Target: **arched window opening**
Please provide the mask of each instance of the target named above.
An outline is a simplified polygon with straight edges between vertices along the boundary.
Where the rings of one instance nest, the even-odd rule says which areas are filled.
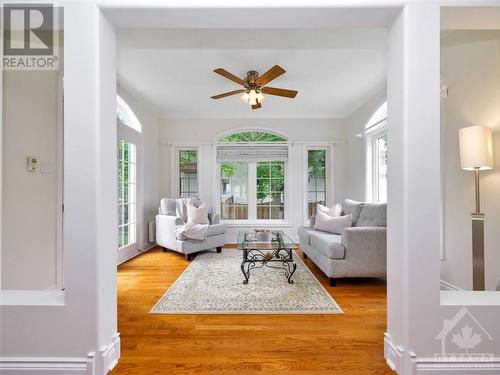
[[[116,100],[117,98],[117,105],[116,112],[118,120],[123,124],[131,128],[140,133],[142,133],[142,126],[140,122],[128,104],[117,94]]]

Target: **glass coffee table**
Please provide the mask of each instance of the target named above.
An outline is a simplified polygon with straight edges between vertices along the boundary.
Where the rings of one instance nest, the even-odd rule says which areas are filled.
[[[293,253],[297,246],[283,231],[254,230],[252,231],[240,232],[238,235],[238,243],[237,248],[242,251],[243,259],[241,265],[241,270],[244,276],[243,284],[248,284],[251,270],[266,267],[280,269],[284,270],[288,283],[293,284],[292,278],[297,266],[293,259]]]

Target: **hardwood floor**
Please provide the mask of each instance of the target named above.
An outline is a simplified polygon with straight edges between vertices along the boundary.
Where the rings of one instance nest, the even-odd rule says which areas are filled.
[[[122,348],[120,361],[111,374],[115,375],[162,374],[176,375],[181,374],[285,374],[304,375],[327,374],[394,374],[387,366],[383,357],[383,335],[386,325],[386,284],[379,280],[339,280],[336,288],[329,288],[327,279],[309,259],[306,263],[316,276],[344,310],[344,314],[338,315],[149,315],[148,311],[189,264],[180,253],[169,252],[165,253],[156,248],[120,266],[118,270],[118,329],[121,335]]]

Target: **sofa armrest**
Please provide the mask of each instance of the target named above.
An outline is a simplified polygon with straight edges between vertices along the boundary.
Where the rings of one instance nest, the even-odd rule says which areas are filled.
[[[387,249],[387,227],[350,227],[345,230],[342,237],[342,243],[346,249],[346,259],[353,259],[366,265],[371,268],[386,269]]]
[[[156,215],[156,243],[160,246],[174,250],[176,245],[176,234],[175,227],[184,223],[181,218],[176,216],[164,215]]]
[[[214,214],[210,214],[209,220],[210,218],[210,224],[220,224],[221,222],[220,215],[215,213]]]

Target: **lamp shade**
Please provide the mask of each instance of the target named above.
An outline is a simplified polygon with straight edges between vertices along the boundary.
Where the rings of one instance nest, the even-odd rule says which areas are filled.
[[[465,170],[473,170],[478,167],[481,170],[493,169],[493,157],[492,134],[491,129],[483,126],[472,126],[460,129],[459,130],[459,138],[460,156],[461,168]]]

